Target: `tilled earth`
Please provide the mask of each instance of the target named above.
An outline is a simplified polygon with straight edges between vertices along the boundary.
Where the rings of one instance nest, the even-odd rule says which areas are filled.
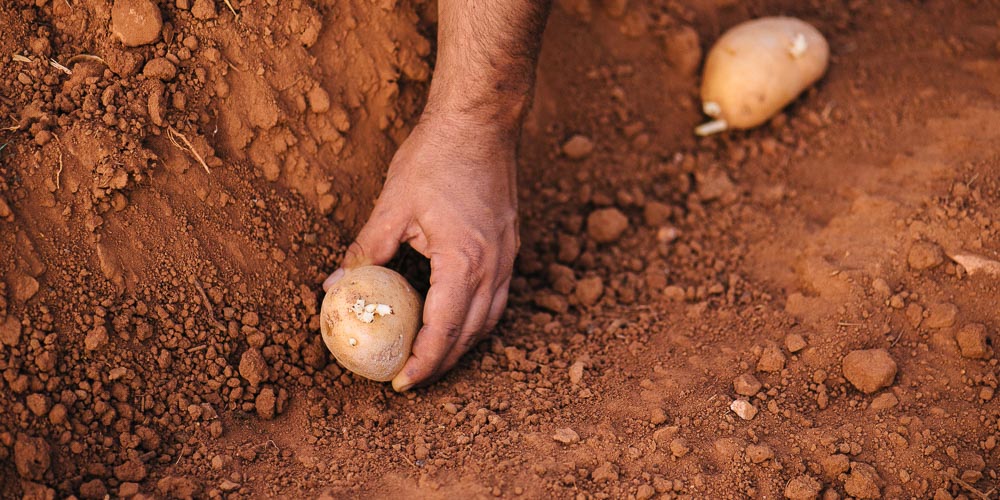
[[[422,0],[230,0],[14,0],[0,4],[0,446],[0,497],[310,497],[845,498],[997,498],[1000,470],[997,342],[1000,320],[1000,6],[994,2],[591,1],[556,0],[545,37],[534,104],[521,141],[522,246],[507,313],[492,337],[466,356],[460,368],[432,387],[401,395],[342,371],[328,354],[318,333],[320,284],[369,213],[391,154],[418,118],[433,66],[436,3]],[[727,28],[750,17],[795,14],[817,26],[829,39],[833,57],[826,78],[763,128],[698,139],[691,132],[699,121],[698,72],[703,51]],[[410,251],[393,264],[425,288],[428,266]]]

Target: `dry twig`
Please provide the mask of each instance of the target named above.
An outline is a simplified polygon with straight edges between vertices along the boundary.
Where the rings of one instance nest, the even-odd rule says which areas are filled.
[[[29,63],[34,62],[29,58],[20,54],[13,54],[12,56],[12,60],[18,62],[27,63]]]
[[[55,181],[57,190],[60,189],[61,179],[61,174],[64,167],[62,146],[60,138],[55,134],[52,135],[56,140],[58,148],[59,154],[58,159],[59,167],[56,173],[56,177]]]
[[[229,9],[233,14],[234,15],[237,22],[239,22],[240,18],[240,14],[238,14],[231,2],[230,0],[224,0],[224,2]]]
[[[174,145],[183,150],[189,151],[201,165],[207,173],[211,174],[211,171],[202,157],[197,151],[186,137],[171,126],[168,126],[168,138]],[[183,142],[184,146],[180,145],[175,138],[179,138]]]
[[[54,68],[61,71],[66,74],[68,75],[72,75],[72,70],[71,70],[65,66],[50,58],[50,65]]]
[[[954,482],[959,485],[971,494],[976,497],[982,500],[990,500],[989,495],[979,490],[972,485],[953,474],[947,472],[947,477]]]

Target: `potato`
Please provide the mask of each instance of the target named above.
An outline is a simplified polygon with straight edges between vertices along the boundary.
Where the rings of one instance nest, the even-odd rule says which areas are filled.
[[[729,129],[745,129],[757,126],[767,121],[823,75],[828,65],[829,55],[829,44],[818,30],[801,20],[788,17],[766,17],[745,22],[734,27],[722,35],[710,51],[705,62],[701,92],[703,112],[715,119],[696,128],[697,135],[707,135]]]
[[[411,351],[412,343],[421,325],[422,298],[399,273],[380,266],[365,266],[345,271],[345,275],[328,290],[321,308],[321,334],[328,348],[342,366],[358,375],[380,382],[390,381],[402,368]]]

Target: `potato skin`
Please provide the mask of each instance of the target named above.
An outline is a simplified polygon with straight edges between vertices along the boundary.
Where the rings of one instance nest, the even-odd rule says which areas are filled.
[[[321,332],[324,342],[340,364],[347,369],[366,378],[381,382],[390,381],[403,366],[411,351],[413,341],[421,325],[422,298],[399,273],[380,266],[365,266],[349,270],[326,294],[321,309]],[[368,316],[369,322],[364,321],[354,308],[359,300],[367,304],[381,304],[391,306],[391,314]]]
[[[725,120],[729,128],[743,129],[755,127],[765,122],[821,77],[827,68],[829,57],[829,44],[817,29],[801,20],[789,17],[766,17],[741,23],[723,34],[710,51],[705,62],[701,95],[703,104],[715,103],[719,112],[714,118]],[[806,42],[798,56],[792,49],[797,38]]]

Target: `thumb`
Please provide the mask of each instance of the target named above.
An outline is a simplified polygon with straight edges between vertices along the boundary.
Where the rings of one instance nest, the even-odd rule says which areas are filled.
[[[393,216],[387,211],[376,205],[370,218],[361,230],[353,243],[348,247],[341,264],[341,268],[332,273],[323,284],[324,289],[328,289],[344,275],[344,270],[367,265],[382,265],[389,261],[397,252],[406,227],[405,219]]]

